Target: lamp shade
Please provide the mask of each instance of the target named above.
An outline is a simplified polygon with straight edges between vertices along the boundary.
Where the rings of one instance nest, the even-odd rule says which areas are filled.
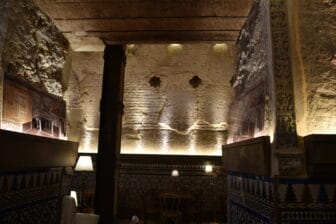
[[[91,156],[80,156],[78,159],[75,169],[75,171],[93,171],[93,168]]]
[[[77,195],[76,191],[71,191],[70,194],[71,197],[74,198],[76,207],[78,206]]]

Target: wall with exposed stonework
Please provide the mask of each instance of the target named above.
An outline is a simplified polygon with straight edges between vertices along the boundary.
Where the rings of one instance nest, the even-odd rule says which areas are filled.
[[[254,4],[250,14],[242,30],[237,43],[237,60],[235,72],[232,78],[231,83],[235,93],[233,102],[230,106],[230,117],[228,143],[230,143],[265,135],[273,135],[274,119],[273,81],[272,62],[271,39],[269,24],[269,10],[268,1],[259,1]]]
[[[296,100],[298,101],[297,106],[300,112],[298,127],[298,131],[300,135],[305,135],[313,133],[336,133],[336,35],[335,31],[336,27],[336,1],[332,0],[319,1],[315,0],[305,1],[307,0],[296,0],[293,4],[293,13],[297,13],[295,18],[297,23],[294,24],[296,29],[292,35],[293,40],[292,47],[295,50],[294,55],[296,66],[301,66],[293,73],[296,78],[296,88],[301,90],[301,95]]]
[[[103,69],[104,61],[102,52],[74,52],[72,62],[72,71],[69,78],[68,89],[64,94],[64,98],[67,103],[67,115],[68,125],[67,129],[68,133],[68,139],[74,141],[79,141],[79,152],[97,152],[99,125],[99,107],[101,95]]]
[[[230,45],[219,45],[215,48],[213,44],[188,44],[178,45],[157,44],[153,45],[130,45],[127,50],[127,62],[125,70],[125,77],[124,98],[125,112],[123,118],[122,153],[183,154],[190,155],[194,154],[221,155],[221,145],[225,143],[228,117],[228,109],[232,94],[232,90],[229,81],[233,71],[234,55],[234,47]]]
[[[69,44],[63,35],[46,15],[36,7],[32,0],[8,0],[0,2],[0,44],[1,64],[6,75],[14,77],[33,85],[51,94],[59,96],[63,96],[63,84],[65,84],[67,76],[65,70]]]
[[[2,55],[5,42],[6,32],[7,34],[8,15],[8,11],[6,10],[8,7],[8,1],[3,1],[1,2],[0,3],[0,126],[1,128],[2,112],[3,97],[2,99],[3,93],[3,78],[4,72],[2,66]]]

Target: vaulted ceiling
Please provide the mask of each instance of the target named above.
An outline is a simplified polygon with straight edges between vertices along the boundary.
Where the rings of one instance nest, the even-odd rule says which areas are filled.
[[[234,41],[236,40],[250,10],[253,0],[35,0],[38,6],[48,15],[52,18],[59,29],[68,36],[75,36],[98,37],[108,42],[140,42],[147,41],[151,42],[164,41]]]

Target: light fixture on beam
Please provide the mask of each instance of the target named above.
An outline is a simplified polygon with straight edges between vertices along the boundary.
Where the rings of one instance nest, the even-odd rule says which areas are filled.
[[[180,53],[183,49],[183,45],[178,43],[171,43],[173,44],[169,44],[167,49],[169,54],[173,55],[174,54]]]
[[[217,53],[224,53],[228,51],[228,45],[225,43],[216,43],[218,44],[214,44],[213,49],[214,52]]]

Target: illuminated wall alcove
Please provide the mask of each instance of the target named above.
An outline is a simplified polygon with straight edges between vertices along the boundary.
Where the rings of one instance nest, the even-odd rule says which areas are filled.
[[[226,140],[228,124],[228,110],[232,97],[232,89],[230,85],[230,80],[233,73],[235,50],[233,45],[220,43],[219,44],[211,43],[185,44],[171,43],[173,44],[136,44],[128,45],[126,50],[127,60],[125,71],[124,98],[124,110],[121,149],[121,153],[148,154],[212,155],[221,155],[221,145],[225,144]]]

